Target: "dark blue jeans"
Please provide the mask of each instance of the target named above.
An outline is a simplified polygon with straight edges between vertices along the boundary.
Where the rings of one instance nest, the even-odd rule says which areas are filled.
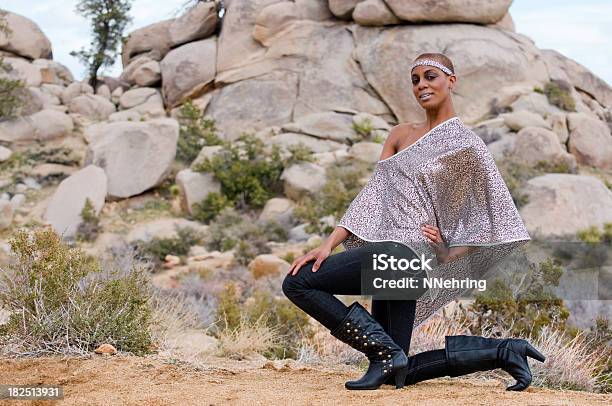
[[[348,313],[348,307],[333,295],[361,295],[361,262],[365,255],[371,256],[371,252],[360,247],[331,255],[322,262],[317,272],[312,272],[313,261],[309,262],[301,267],[296,275],[287,274],[282,285],[283,292],[293,303],[330,330],[334,329]],[[382,300],[372,299],[372,316],[382,326],[385,331],[404,351],[408,355],[414,324],[416,305],[416,300]],[[449,375],[444,348],[422,352],[408,357],[410,371],[406,379],[406,384],[412,384],[425,380]]]

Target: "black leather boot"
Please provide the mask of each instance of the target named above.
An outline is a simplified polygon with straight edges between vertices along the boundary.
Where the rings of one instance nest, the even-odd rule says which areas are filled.
[[[447,376],[456,377],[479,371],[483,371],[501,368],[518,381],[505,390],[518,391],[526,389],[531,383],[532,377],[526,356],[545,362],[545,357],[529,343],[523,339],[499,339],[476,336],[459,335],[445,337],[446,345],[445,349],[429,351],[409,357],[409,363],[407,367],[397,372],[394,378],[402,380],[408,385],[432,378]],[[384,383],[393,384],[393,381],[389,380]]]
[[[336,328],[330,331],[331,335],[365,354],[370,362],[367,372],[358,380],[345,382],[345,388],[352,390],[371,390],[378,389],[384,382],[386,378],[407,365],[407,358],[403,350],[391,339],[380,325],[361,304],[355,302],[350,305],[348,314]],[[405,380],[397,378],[396,383],[396,388],[402,388]]]
[[[478,336],[457,335],[459,336],[446,336],[446,352],[450,370],[450,376],[464,375],[475,371],[501,368],[512,376],[517,382],[505,389],[513,391],[521,391],[527,388],[531,383],[532,377],[527,358],[528,356],[541,362],[545,362],[545,357],[526,340],[509,338],[505,339],[486,338]]]

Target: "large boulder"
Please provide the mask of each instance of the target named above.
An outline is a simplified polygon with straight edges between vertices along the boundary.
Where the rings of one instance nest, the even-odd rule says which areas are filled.
[[[288,197],[296,201],[300,200],[300,198],[306,195],[313,195],[323,187],[326,181],[325,169],[317,164],[309,162],[302,162],[293,165],[285,169],[281,175],[280,179],[284,181],[284,194]]]
[[[215,192],[219,193],[221,190],[221,186],[212,173],[196,172],[190,169],[185,169],[180,171],[179,171],[176,177],[176,183],[180,190],[182,208],[190,214],[193,215],[193,205],[200,202],[205,199],[211,192]]]
[[[218,90],[216,94],[211,100],[205,113],[215,120],[216,126],[225,136],[228,141],[235,139],[244,131],[257,131],[269,126],[282,124],[291,120],[294,105],[299,73],[284,71],[274,71],[256,78],[244,80],[227,85]]]
[[[579,163],[606,169],[612,169],[612,135],[609,127],[603,122],[591,116],[584,113],[568,113],[569,138],[568,147],[570,153],[574,155]]]
[[[352,128],[353,124],[353,116],[349,114],[341,114],[333,112],[323,112],[310,114],[302,117],[294,123],[289,123],[282,126],[285,131],[301,133],[324,139],[340,142],[344,142],[355,138],[357,134]]]
[[[154,88],[135,88],[122,94],[119,100],[121,110],[109,116],[109,121],[138,121],[142,119],[161,117],[165,117],[165,111],[163,101],[159,90]]]
[[[560,80],[570,84],[574,87],[591,95],[604,106],[608,107],[612,107],[612,87],[602,79],[574,60],[565,56],[559,52],[551,49],[543,49],[542,56],[550,72],[551,79]]]
[[[55,61],[46,59],[35,59],[32,64],[40,69],[41,75],[42,83],[53,84],[67,86],[74,81],[73,75],[67,67]]]
[[[544,128],[536,127],[525,127],[519,131],[513,144],[513,149],[511,153],[511,160],[531,166],[534,166],[543,161],[548,164],[555,165],[564,165],[573,172],[576,168],[576,159],[570,154],[565,149],[559,142],[558,136],[552,131]]]
[[[606,222],[612,222],[612,191],[599,179],[591,176],[555,173],[536,177],[529,180],[524,191],[528,197],[528,203],[519,210],[522,218],[530,235],[544,238],[556,236],[570,235],[574,236],[577,231],[593,226],[598,226],[601,230]]]
[[[136,30],[130,33],[123,44],[122,51],[122,62],[124,67],[129,65],[131,61],[136,55],[145,54],[151,58],[158,61],[162,59],[171,48],[171,43],[169,31],[170,26],[174,20],[168,19],[151,24]]]
[[[161,70],[159,61],[154,60],[147,56],[140,56],[133,59],[123,71],[119,79],[130,84],[135,84],[142,87],[151,86],[157,84],[161,79]]]
[[[18,117],[0,122],[0,141],[12,142],[16,142],[37,140],[42,141],[57,138],[71,134],[74,127],[73,119],[68,115],[62,112],[51,109],[46,109],[25,117]]]
[[[27,86],[39,87],[42,82],[42,77],[40,69],[25,59],[18,57],[4,57],[3,62],[10,67],[10,71],[6,72],[4,71],[0,71],[0,77],[5,77],[14,80],[20,80]]]
[[[102,96],[90,94],[83,94],[73,98],[68,105],[69,113],[78,114],[91,120],[101,121],[107,119],[110,115],[116,111],[115,105],[109,100]]]
[[[352,14],[357,4],[364,0],[329,0],[329,8],[332,14],[341,19],[350,20]]]
[[[463,22],[483,24],[490,24],[495,23],[501,20],[507,12],[513,0],[438,0],[434,2],[430,2],[418,0],[385,0],[385,2],[397,17],[403,20],[413,22]]]
[[[163,97],[167,105],[171,107],[181,103],[186,97],[196,97],[206,89],[215,79],[216,67],[216,38],[211,38],[186,44],[169,52],[161,62],[162,88]]]
[[[60,96],[61,100],[64,105],[69,105],[72,99],[81,95],[90,94],[94,95],[94,90],[92,86],[84,82],[74,82],[69,85],[62,91]]]
[[[8,30],[0,30],[0,50],[6,51],[32,60],[40,58],[52,59],[52,47],[50,41],[35,23],[27,18],[15,13],[4,10],[2,10],[4,21]]]
[[[354,21],[360,25],[369,26],[380,26],[398,24],[402,21],[395,16],[383,0],[367,0],[358,3],[353,12],[352,16]]]
[[[89,126],[86,130],[85,136],[89,143],[86,159],[86,163],[92,163],[103,168],[108,176],[108,195],[113,198],[123,198],[137,195],[161,183],[169,171],[176,154],[176,148],[179,132],[178,122],[174,119],[164,118],[141,122],[134,122],[124,121],[108,123],[100,123]]]
[[[191,8],[183,15],[173,21],[169,28],[170,41],[173,47],[193,41],[206,38],[214,32],[216,26],[217,20],[216,2],[199,2]]]
[[[44,216],[46,221],[50,223],[54,230],[65,237],[70,238],[74,236],[78,227],[83,221],[81,213],[87,198],[91,200],[96,216],[100,211],[104,203],[107,191],[107,178],[103,169],[94,165],[89,165],[84,168],[76,172],[61,182],[55,191],[48,204]]]
[[[296,4],[294,2],[282,1],[281,2],[275,3],[263,8],[258,14],[255,21],[255,25],[253,31],[253,38],[263,44],[269,41],[271,37],[272,37],[285,28],[287,24],[299,19],[298,9]]]
[[[267,201],[258,218],[259,222],[274,221],[284,226],[291,226],[294,221],[294,215],[293,213],[295,205],[290,199],[284,198],[272,198]]]
[[[57,138],[71,134],[74,128],[74,124],[71,116],[59,111],[50,109],[46,109],[36,113],[29,117],[34,128],[34,135],[37,140],[45,140]]]

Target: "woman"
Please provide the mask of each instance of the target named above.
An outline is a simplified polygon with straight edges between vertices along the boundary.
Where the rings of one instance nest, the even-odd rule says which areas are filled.
[[[427,53],[417,56],[410,69],[414,96],[426,113],[427,121],[416,126],[406,122],[393,127],[384,145],[381,156],[369,181],[352,202],[347,211],[325,243],[295,260],[283,282],[283,292],[295,304],[330,330],[330,334],[364,353],[370,362],[367,372],[359,380],[346,382],[346,389],[377,389],[384,383],[395,384],[397,388],[435,377],[464,375],[472,372],[502,368],[517,380],[507,390],[524,390],[532,381],[526,356],[542,361],[546,358],[524,339],[496,339],[462,335],[445,337],[445,348],[421,353],[407,357],[413,329],[426,320],[441,307],[458,297],[460,289],[430,289],[416,300],[381,300],[373,298],[371,315],[357,302],[346,306],[333,295],[361,295],[361,261],[371,255],[372,242],[395,241],[409,247],[414,256],[424,255],[436,262],[429,277],[480,278],[496,263],[530,239],[506,186],[484,142],[455,116],[451,93],[457,80],[452,62],[443,54]],[[341,253],[329,255],[340,242],[347,250]]]

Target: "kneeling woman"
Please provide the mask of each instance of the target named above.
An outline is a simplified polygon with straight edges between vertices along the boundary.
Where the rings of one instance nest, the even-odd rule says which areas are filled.
[[[423,255],[437,262],[428,276],[435,278],[479,279],[496,263],[530,239],[507,188],[484,142],[455,115],[451,94],[457,80],[452,62],[443,54],[429,53],[418,56],[411,67],[412,89],[417,102],[425,111],[427,120],[420,124],[402,123],[393,127],[384,145],[382,154],[369,181],[353,201],[333,232],[323,244],[295,260],[283,282],[283,292],[292,302],[329,329],[333,336],[365,354],[370,362],[367,372],[360,380],[345,382],[346,389],[376,389],[385,383],[395,384],[397,388],[435,377],[464,375],[472,372],[502,368],[518,381],[507,390],[523,390],[529,386],[532,378],[526,356],[542,361],[546,358],[523,339],[498,339],[462,335],[445,337],[445,348],[421,353],[407,357],[413,330],[446,304],[458,297],[462,290],[453,288],[431,289],[416,300],[373,300],[371,314],[356,301],[348,307],[333,295],[361,295],[361,263],[371,252],[369,243],[394,240],[410,248],[416,256]],[[340,242],[347,249],[343,252],[329,255]]]

